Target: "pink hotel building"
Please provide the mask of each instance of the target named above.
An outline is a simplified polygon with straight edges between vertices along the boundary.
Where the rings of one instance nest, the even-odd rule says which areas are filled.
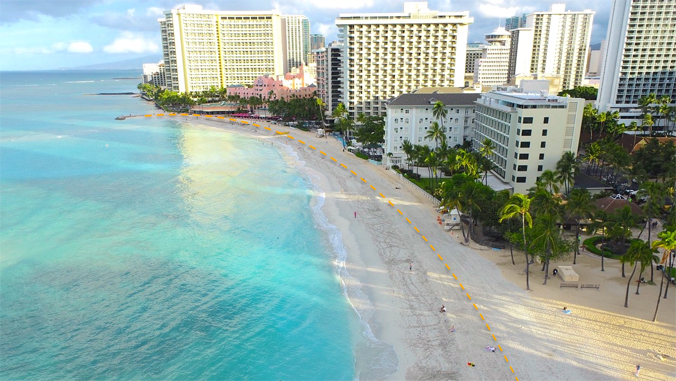
[[[274,76],[266,75],[258,77],[254,82],[253,87],[249,88],[242,85],[232,85],[227,88],[227,95],[238,95],[243,98],[258,97],[264,100],[269,99],[272,91],[272,99],[288,99],[294,96],[302,98],[305,97],[310,97],[318,90],[314,83],[316,79],[306,69],[304,65],[298,68],[298,73],[288,73],[283,76]]]

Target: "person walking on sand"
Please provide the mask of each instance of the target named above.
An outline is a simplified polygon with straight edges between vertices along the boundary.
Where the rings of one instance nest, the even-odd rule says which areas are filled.
[[[635,377],[637,378],[639,377],[639,373],[641,369],[641,368],[640,364],[636,366]]]
[[[412,271],[412,261],[409,266],[409,270]]]
[[[355,210],[354,215],[355,220],[357,216],[357,212]]]

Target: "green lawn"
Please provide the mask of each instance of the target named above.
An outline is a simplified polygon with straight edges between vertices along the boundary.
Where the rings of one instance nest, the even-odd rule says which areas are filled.
[[[407,179],[409,180],[417,185],[424,190],[431,194],[431,190],[434,184],[435,180],[432,178],[422,178],[419,180],[417,180],[410,178]],[[439,178],[437,183],[441,184],[446,178]]]

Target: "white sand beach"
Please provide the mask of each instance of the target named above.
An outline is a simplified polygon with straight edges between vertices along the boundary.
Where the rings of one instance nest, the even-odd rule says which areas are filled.
[[[442,231],[432,205],[420,192],[401,181],[396,173],[374,165],[343,151],[341,145],[333,138],[316,138],[313,134],[271,124],[272,131],[263,130],[264,122],[256,133],[254,127],[212,118],[183,117],[190,123],[232,130],[292,146],[309,171],[320,178],[319,185],[327,196],[323,210],[330,222],[340,228],[348,254],[346,266],[352,276],[359,280],[375,309],[369,323],[376,337],[394,346],[399,360],[398,371],[386,378],[393,380],[564,380],[631,380],[637,363],[642,367],[640,378],[647,380],[676,380],[676,287],[669,288],[669,297],[661,302],[658,322],[652,323],[660,278],[656,275],[657,286],[641,284],[640,295],[635,295],[636,283],[632,282],[628,308],[623,307],[627,277],[622,279],[618,261],[606,260],[606,272],[600,272],[600,259],[583,253],[574,268],[580,276],[580,283],[601,284],[600,289],[559,289],[560,278],[550,279],[547,286],[542,285],[543,275],[538,264],[531,266],[531,292],[525,291],[524,254],[515,251],[516,266],[511,264],[509,249],[498,251],[471,243],[468,247],[460,244],[459,231],[453,234]],[[373,372],[359,375],[361,379],[381,379],[384,375]],[[291,132],[292,139],[273,131]],[[572,310],[570,315],[561,312],[563,305]],[[495,353],[484,350],[488,346],[498,347]],[[448,309],[446,313],[438,312],[442,304]],[[358,359],[357,369],[367,369]],[[572,265],[572,257],[563,264]]]

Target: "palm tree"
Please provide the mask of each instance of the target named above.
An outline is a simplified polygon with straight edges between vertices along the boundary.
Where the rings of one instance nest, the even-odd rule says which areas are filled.
[[[434,140],[435,142],[435,150],[439,149],[438,148],[439,141],[444,141],[446,137],[446,136],[443,130],[437,122],[433,122],[425,137],[427,139]]]
[[[630,247],[626,253],[622,256],[620,260],[623,265],[626,264],[633,265],[634,267],[627,284],[624,307],[628,308],[628,302],[629,288],[637,267],[638,262],[641,264],[641,271],[645,268],[646,261],[652,261],[653,253],[653,249],[643,241],[637,240],[632,242]]]
[[[533,222],[532,217],[529,211],[531,200],[528,196],[518,193],[516,193],[511,196],[507,203],[500,211],[500,222],[507,219],[511,219],[520,216],[522,221],[522,231],[524,252],[526,257],[526,268],[527,290],[530,290],[529,285],[529,267],[530,263],[528,255],[526,236],[526,223],[528,223],[529,228],[532,228]]]
[[[606,234],[606,229],[610,222],[608,214],[602,210],[597,210],[593,218],[593,222],[590,224],[588,232],[592,235],[599,229],[603,230],[602,231],[601,250],[601,259],[602,257],[601,266],[601,271],[605,271],[604,266],[604,253],[603,246],[605,242]]]
[[[412,143],[408,140],[404,140],[402,144],[402,149],[404,152],[406,156],[406,160],[408,167],[409,171],[410,169],[410,164],[412,156],[414,152],[414,147]]]
[[[616,210],[610,217],[612,223],[612,227],[614,231],[613,235],[620,238],[621,246],[620,250],[624,250],[626,246],[626,237],[631,235],[631,228],[635,226],[636,222],[636,217],[628,206]],[[622,277],[626,277],[624,263],[622,263]]]
[[[442,199],[442,204],[446,206],[449,211],[456,209],[460,214],[464,209],[464,199],[461,195],[459,188],[454,188],[449,193],[444,195]],[[465,242],[469,242],[469,238],[465,231],[464,227],[464,223],[461,217],[460,222],[461,231]]]
[[[547,170],[541,173],[539,182],[543,184],[544,186],[549,188],[550,193],[554,194],[559,192],[559,187],[557,183],[557,174],[551,170]]]
[[[446,117],[448,113],[448,111],[445,106],[443,102],[439,101],[436,101],[433,107],[433,116],[441,122],[442,132],[443,130],[443,122]]]
[[[566,193],[567,195],[570,191],[570,189],[573,185],[575,177],[579,170],[579,165],[573,152],[567,151],[562,155],[561,159],[557,162],[556,167],[558,174],[559,182],[565,185]]]
[[[473,217],[474,215],[473,211],[475,210],[480,211],[481,209],[480,204],[483,198],[481,192],[480,186],[483,186],[475,181],[471,181],[462,185],[460,189],[460,197],[464,198],[464,203],[465,207],[468,212],[469,216],[469,236],[472,236],[474,223]],[[466,242],[470,241],[467,238]]]
[[[493,154],[496,147],[495,143],[490,139],[486,138],[482,141],[482,145],[480,149],[480,152],[483,158],[489,159],[492,154]],[[485,179],[486,183],[485,183],[487,186],[487,173],[489,169],[489,168],[485,170]]]
[[[640,187],[639,186],[638,196],[647,198],[646,202],[643,206],[643,210],[647,217],[648,238],[647,241],[649,246],[651,243],[651,239],[652,217],[659,212],[664,204],[664,201],[667,196],[667,192],[664,184],[650,181],[647,181],[642,183]],[[654,277],[653,267],[651,264],[651,276],[650,280],[653,281]]]
[[[672,103],[672,99],[667,95],[663,95],[663,96],[659,98],[658,103],[656,107],[656,110],[658,114],[659,119],[658,119],[658,126],[662,124],[659,121],[663,120],[665,121],[664,126],[664,133],[668,129],[666,128],[667,120],[670,110],[670,104]]]
[[[654,124],[654,122],[651,114],[644,114],[643,116],[642,123],[642,127],[646,127],[646,125],[649,129],[649,137],[651,137],[653,136],[653,132],[652,128]]]
[[[542,215],[549,215],[554,216],[558,221],[562,215],[561,200],[557,197],[555,197],[544,188],[536,188],[534,192],[531,195],[531,210],[536,217],[536,218]]]
[[[585,105],[583,113],[582,128],[584,130],[589,130],[590,134],[590,140],[593,141],[593,131],[595,127],[597,121],[598,115],[598,110],[594,108],[592,104],[589,103]]]
[[[637,123],[636,121],[632,121],[629,126],[628,129],[628,130],[633,132],[633,136],[634,138],[633,140],[632,151],[636,144],[636,138],[637,134],[636,133],[640,128]]]
[[[478,171],[478,166],[475,157],[470,153],[461,149],[457,151],[456,160],[456,168],[461,169],[469,176],[476,179]]]
[[[676,228],[669,231],[665,231],[661,232],[658,236],[661,240],[654,241],[652,245],[653,250],[654,249],[660,248],[664,249],[664,254],[668,259],[676,248]],[[654,316],[652,321],[655,322],[657,317],[664,282],[665,272],[663,268],[662,274],[659,293],[655,311]],[[667,264],[664,255],[661,263]]]
[[[430,154],[425,159],[425,163],[428,167],[429,170],[433,172],[434,185],[431,190],[433,195],[436,190],[438,184],[437,183],[439,161],[436,152],[430,152]]]
[[[576,232],[574,252],[574,260],[573,264],[576,264],[576,257],[579,252],[580,240],[579,236],[580,228],[580,220],[584,218],[589,218],[593,215],[595,208],[592,197],[588,190],[584,188],[580,189],[573,189],[569,197],[568,202],[565,207],[568,216],[576,221]]]
[[[597,142],[593,142],[588,145],[586,151],[586,159],[589,166],[592,166],[591,175],[595,174],[594,173],[593,168],[594,164],[598,165],[600,158],[602,152],[600,144]]]
[[[555,216],[544,214],[546,215],[541,215],[536,218],[534,231],[536,231],[535,236],[532,241],[531,245],[539,245],[543,247],[545,251],[544,269],[545,273],[544,281],[543,285],[546,286],[549,272],[549,262],[552,251],[558,252],[560,250],[559,245],[559,237],[560,231],[557,225]]]

